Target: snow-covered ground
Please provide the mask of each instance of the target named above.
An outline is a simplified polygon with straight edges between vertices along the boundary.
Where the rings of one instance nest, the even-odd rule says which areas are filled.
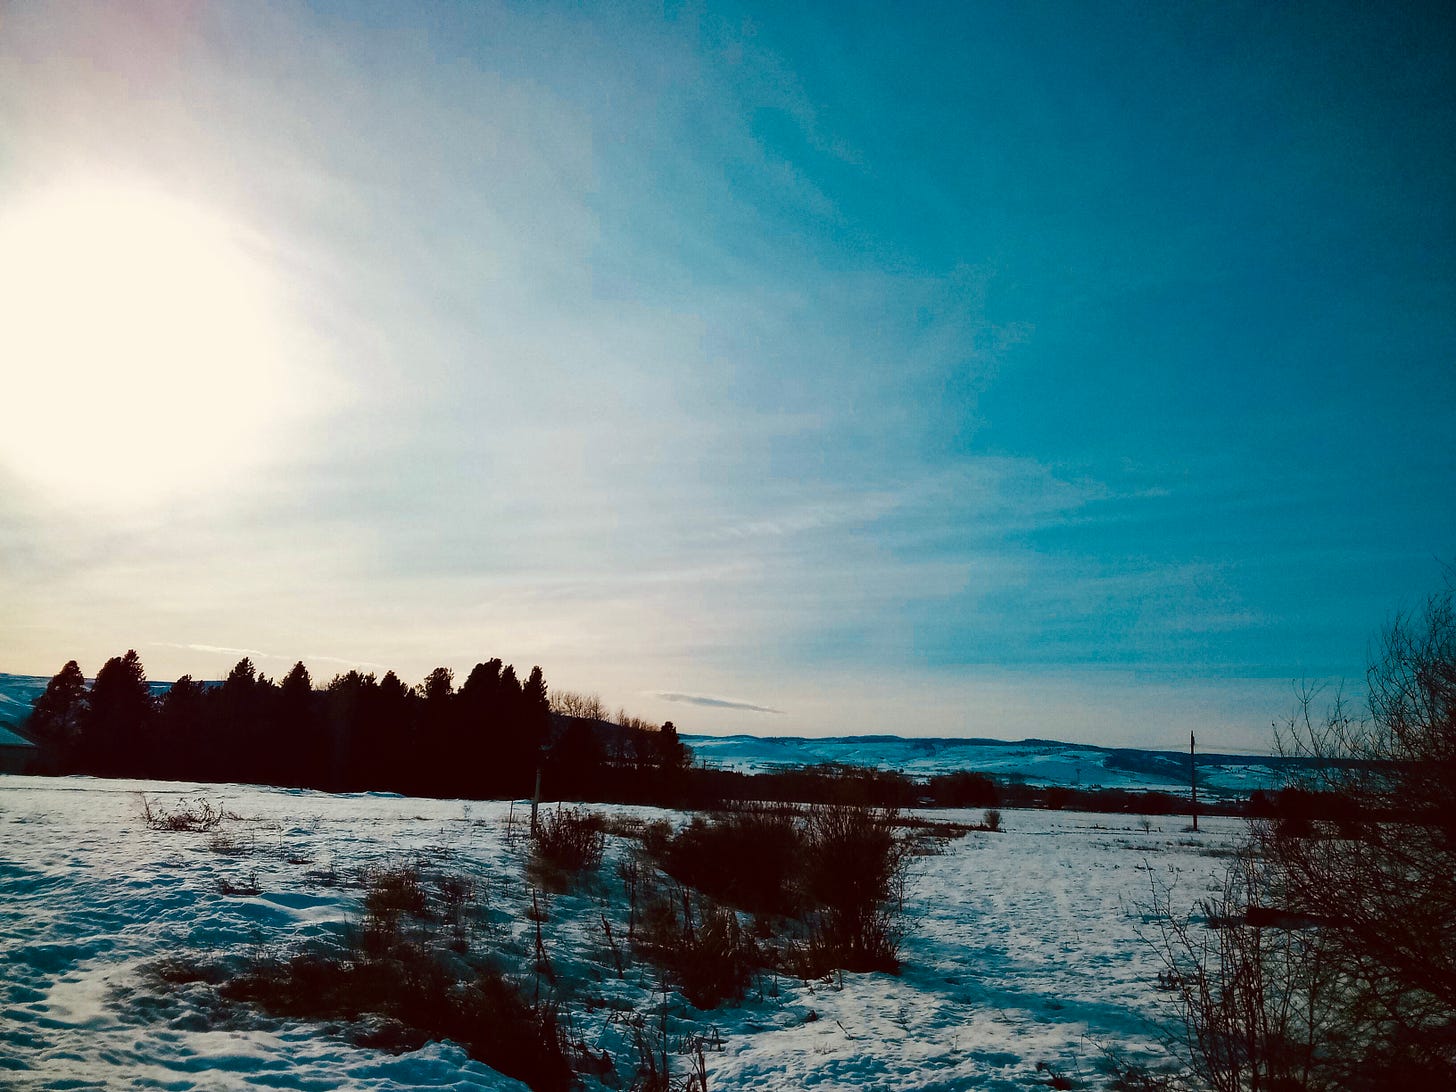
[[[519,1088],[445,1042],[399,1056],[357,1047],[323,1027],[219,1008],[210,986],[157,987],[141,971],[159,957],[276,951],[360,917],[359,886],[340,882],[364,867],[418,858],[483,881],[489,919],[486,940],[508,960],[529,967],[532,941],[524,845],[507,834],[511,805],[224,786],[0,776],[0,1086],[20,1090],[67,1088],[290,1089]],[[762,980],[743,1003],[700,1013],[675,994],[668,998],[673,1038],[716,1031],[723,1048],[707,1054],[709,1089],[1016,1089],[1047,1087],[1039,1061],[1099,1088],[1102,1045],[1151,1063],[1164,1057],[1151,1024],[1161,1011],[1153,953],[1139,940],[1140,906],[1154,879],[1171,883],[1185,906],[1212,887],[1223,870],[1217,853],[1237,839],[1239,821],[1208,818],[1200,835],[1184,833],[1181,819],[1154,820],[1149,831],[1134,817],[1007,811],[1003,833],[975,832],[945,843],[941,854],[914,858],[902,975],[848,974],[830,981]],[[659,975],[644,961],[615,976],[600,924],[603,913],[625,934],[626,900],[611,862],[627,845],[612,837],[601,873],[577,893],[546,895],[546,939],[576,1036],[618,1058],[620,1074],[631,1076],[623,1008],[646,1012],[662,1002]],[[186,795],[203,798],[240,816],[213,833],[152,831],[139,818],[141,792],[164,807]],[[936,813],[937,817],[978,821],[980,813]],[[651,809],[603,808],[607,812],[655,816]]]

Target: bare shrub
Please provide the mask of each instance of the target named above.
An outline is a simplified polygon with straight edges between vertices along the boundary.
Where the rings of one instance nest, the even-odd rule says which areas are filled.
[[[452,936],[451,947],[457,951],[464,951],[467,945],[469,933],[479,917],[478,904],[480,888],[476,881],[467,877],[450,874],[442,874],[434,878],[435,893],[437,898],[437,910],[442,924],[450,929]]]
[[[1036,1065],[1036,1072],[1046,1074],[1048,1087],[1058,1092],[1070,1092],[1077,1087],[1075,1080],[1067,1075],[1053,1064],[1045,1061],[1039,1061]]]
[[[475,883],[465,877],[437,876],[427,881],[416,864],[376,870],[366,874],[365,913],[359,927],[345,932],[337,948],[311,947],[282,958],[261,958],[220,986],[220,994],[230,1001],[251,1003],[272,1014],[311,1020],[352,1021],[352,1038],[361,1045],[399,1051],[415,1050],[428,1041],[448,1038],[460,1044],[473,1057],[543,1092],[564,1092],[574,1081],[556,1005],[538,996],[529,1001],[521,987],[484,959],[460,959],[456,923],[468,919]]]
[[[643,912],[642,947],[648,956],[665,969],[689,1002],[699,1009],[713,1009],[726,1000],[742,999],[761,960],[755,945],[731,908],[721,907],[681,886],[666,896],[659,891],[646,905]]]
[[[245,840],[227,831],[215,830],[207,840],[207,846],[210,851],[221,856],[237,857],[250,855],[256,852],[257,845],[255,836]]]
[[[572,875],[600,866],[605,847],[604,821],[599,814],[582,809],[558,807],[541,815],[533,835],[532,848],[536,861],[549,868]]]
[[[833,968],[855,971],[898,971],[898,950],[903,937],[902,910],[908,843],[896,830],[897,811],[856,805],[822,805],[809,810],[807,825],[807,853],[804,872],[805,893],[813,907],[809,913],[810,933],[809,958],[811,972],[820,973]]]
[[[667,1006],[664,1000],[656,1024],[637,1013],[629,1022],[632,1043],[636,1054],[636,1068],[631,1088],[632,1092],[673,1092],[673,1083],[668,1049]]]
[[[1092,1040],[1101,1054],[1097,1068],[1106,1075],[1108,1092],[1186,1092],[1187,1086],[1178,1073],[1170,1069],[1170,1063],[1164,1063],[1158,1068],[1153,1068],[1145,1062],[1133,1060],[1117,1047],[1104,1042]]]
[[[906,862],[917,841],[901,829],[898,811],[853,804],[815,806],[807,811],[754,805],[691,822],[680,831],[647,829],[644,849],[674,880],[708,894],[715,900],[757,914],[756,930],[765,947],[757,949],[737,936],[737,918],[720,921],[731,942],[722,957],[765,959],[815,978],[833,969],[894,971],[903,934],[901,909]],[[692,913],[666,900],[644,898],[640,919],[648,937],[677,929],[684,943],[703,943],[690,936]],[[642,896],[641,873],[634,873],[633,896]],[[715,950],[709,944],[702,953],[706,959]]]
[[[1300,817],[1301,822],[1260,824],[1256,836],[1280,882],[1283,908],[1321,925],[1343,977],[1350,1014],[1359,1023],[1339,1050],[1346,1070],[1377,1075],[1388,1085],[1405,1082],[1456,1087],[1456,805],[1456,614],[1450,590],[1429,600],[1421,615],[1399,615],[1384,633],[1376,661],[1367,674],[1366,715],[1357,719],[1339,696],[1321,718],[1312,712],[1313,694],[1303,694],[1298,714],[1285,722],[1281,743],[1286,751],[1325,760],[1300,787],[1344,803],[1330,812]]]
[[[426,945],[402,941],[382,959],[361,951],[339,953],[304,951],[284,961],[259,964],[222,985],[220,993],[229,1000],[251,1003],[273,1014],[311,1020],[357,1020],[368,1014],[385,1020],[356,1028],[356,1040],[361,1044],[400,1051],[415,1050],[429,1041],[448,1038],[460,1044],[471,1056],[537,1090],[567,1090],[574,1082],[555,1005],[526,1001],[517,985],[487,965],[463,980],[457,970]]]
[[[1358,718],[1338,695],[1323,717],[1313,710],[1315,694],[1306,693],[1281,734],[1282,750],[1316,760],[1292,797],[1321,804],[1280,820],[1256,823],[1248,851],[1234,861],[1224,898],[1203,915],[1222,927],[1209,934],[1171,920],[1164,923],[1165,980],[1181,1000],[1191,1065],[1217,1090],[1287,1088],[1349,1090],[1406,1087],[1456,1087],[1456,814],[1456,615],[1450,589],[1430,599],[1421,616],[1399,615],[1388,629],[1367,678],[1367,714]]]
[[[804,855],[805,837],[793,809],[763,805],[749,805],[705,819],[696,817],[676,835],[658,841],[653,848],[659,864],[668,874],[724,903],[758,914],[790,915],[800,908],[796,880]]]
[[[366,890],[363,899],[365,913],[359,929],[359,942],[366,950],[377,953],[387,951],[398,942],[402,922],[407,919],[425,920],[432,916],[418,865],[409,865],[365,872]]]
[[[261,894],[262,889],[258,882],[257,870],[252,868],[244,878],[239,881],[235,882],[225,877],[218,880],[217,885],[218,892],[224,896],[237,897],[255,897]]]
[[[174,832],[195,831],[209,832],[216,830],[224,821],[239,820],[239,816],[202,798],[184,799],[169,807],[143,793],[137,793],[142,821],[149,829]]]
[[[989,808],[984,812],[983,821],[984,829],[991,832],[1000,832],[1002,828],[1002,812],[996,808]]]
[[[1221,894],[1201,902],[1195,915],[1173,914],[1168,891],[1155,889],[1152,901],[1158,929],[1156,943],[1164,968],[1158,982],[1171,993],[1180,1031],[1175,1043],[1198,1078],[1216,1092],[1242,1092],[1247,1089],[1306,1089],[1326,1086],[1316,1080],[1319,1048],[1335,1032],[1339,1005],[1331,1003],[1337,983],[1326,940],[1318,930],[1250,925],[1249,908],[1268,904],[1274,896],[1268,872],[1251,848],[1231,862]]]

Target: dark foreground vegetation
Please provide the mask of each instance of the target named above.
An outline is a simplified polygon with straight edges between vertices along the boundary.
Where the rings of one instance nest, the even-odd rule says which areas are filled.
[[[1281,733],[1285,749],[1316,758],[1304,789],[1285,799],[1286,810],[1257,820],[1221,891],[1187,919],[1170,914],[1168,892],[1155,889],[1153,903],[1161,928],[1155,940],[1181,1021],[1180,1043],[1199,1082],[1220,1092],[1375,1092],[1382,1089],[1456,1089],[1456,612],[1450,591],[1432,598],[1422,614],[1395,620],[1367,677],[1367,706],[1360,715],[1338,699],[1321,714],[1309,695]]]
[[[358,1045],[400,1052],[417,1049],[432,1040],[453,1040],[471,1056],[541,1092],[564,1092],[576,1083],[570,1044],[559,1021],[559,1003],[530,976],[512,976],[475,942],[483,913],[472,881],[410,861],[362,875],[363,915],[331,943],[316,942],[291,952],[250,957],[239,967],[206,960],[165,960],[151,968],[153,977],[166,984],[206,981],[216,986],[219,999],[231,1005],[250,1005],[274,1015],[317,1021],[345,1022],[348,1037]]]
[[[779,976],[820,979],[854,969],[897,972],[907,856],[929,836],[891,811],[852,805],[794,808],[758,806],[695,818],[682,827],[565,807],[544,810],[530,833],[508,826],[505,851],[521,854],[526,890],[504,891],[451,869],[449,852],[439,848],[347,875],[309,873],[322,883],[357,887],[361,913],[336,932],[284,950],[265,944],[252,951],[162,959],[148,968],[155,989],[204,986],[214,997],[204,1007],[232,1018],[249,1010],[324,1023],[357,1045],[399,1052],[448,1038],[476,1059],[543,1092],[562,1092],[588,1073],[609,1086],[653,1092],[708,1092],[703,1043],[673,1032],[686,1011],[668,996],[674,991],[700,1012],[775,989]],[[559,959],[543,923],[555,918],[550,892],[592,894],[588,918],[599,916],[606,955],[593,973],[648,985],[640,1011],[619,1007],[612,1021],[626,1033],[587,1045],[578,1029],[581,1011],[607,1003],[581,972],[579,952]],[[209,832],[240,817],[194,800],[165,810],[144,798],[140,817],[154,831]],[[602,875],[609,839],[616,864],[614,880]],[[620,883],[621,899],[607,897],[612,882]],[[229,886],[223,894],[258,894]],[[766,882],[764,860],[775,862]]]

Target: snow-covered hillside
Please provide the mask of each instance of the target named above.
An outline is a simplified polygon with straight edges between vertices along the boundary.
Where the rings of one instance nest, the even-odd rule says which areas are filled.
[[[397,1056],[349,1045],[334,1029],[220,1008],[208,985],[157,986],[141,970],[159,957],[276,951],[304,938],[324,936],[360,914],[360,888],[348,881],[364,866],[419,857],[480,880],[489,910],[485,939],[509,964],[529,967],[533,932],[523,846],[506,835],[511,805],[218,786],[0,776],[0,1042],[0,1085],[27,1092],[60,1087],[366,1089],[518,1087],[443,1042]],[[1154,878],[1172,883],[1184,907],[1213,889],[1239,822],[1208,818],[1200,835],[1184,833],[1180,821],[1054,812],[1006,812],[1004,833],[972,832],[913,862],[903,974],[851,974],[825,981],[762,980],[743,1003],[700,1013],[675,993],[667,997],[673,1037],[715,1033],[723,1048],[706,1054],[710,1089],[1034,1089],[1048,1086],[1042,1062],[1095,1088],[1106,1084],[1098,1069],[1104,1046],[1153,1065],[1164,1057],[1152,1029],[1164,997],[1155,988],[1156,959],[1139,940],[1139,905]],[[631,1055],[622,1014],[662,1004],[658,973],[647,963],[631,963],[618,979],[603,939],[602,915],[624,930],[625,899],[613,865],[627,847],[613,836],[600,874],[577,893],[544,896],[545,934],[575,1036],[622,1063]],[[139,820],[140,793],[164,806],[188,796],[204,798],[239,816],[214,834],[152,830]],[[608,808],[614,814],[657,815],[648,809]]]
[[[12,675],[0,673],[0,727],[18,725],[27,718],[36,699],[43,693],[48,680],[36,677]]]
[[[964,769],[1034,785],[1175,790],[1188,785],[1188,755],[1174,752],[1108,748],[1046,740],[1001,741],[988,739],[908,738],[884,735],[811,738],[805,737],[707,736],[683,735],[699,762],[747,772],[830,763],[894,770],[920,778]],[[1224,755],[1199,755],[1199,787],[1206,791],[1241,794],[1283,783],[1278,759]]]

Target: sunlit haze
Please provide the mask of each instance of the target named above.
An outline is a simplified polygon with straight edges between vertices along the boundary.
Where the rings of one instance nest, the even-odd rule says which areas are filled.
[[[226,488],[228,478],[256,468],[270,425],[288,416],[290,392],[280,314],[264,269],[244,251],[239,231],[203,210],[133,183],[96,180],[50,186],[0,209],[0,295],[6,300],[6,322],[0,328],[0,358],[15,364],[6,393],[14,408],[0,433],[0,452],[22,485],[44,491],[55,502],[123,506],[149,502],[186,487]]]
[[[1110,744],[1265,749],[1300,680],[1358,690],[1372,633],[1443,582],[1456,538],[1456,18],[1449,4],[1196,5],[444,4],[8,4],[0,14],[0,671],[49,676],[74,657],[87,673],[134,647],[154,680],[220,677],[244,654],[273,676],[303,658],[320,684],[350,666],[406,678],[495,657],[684,732],[1037,736]]]

